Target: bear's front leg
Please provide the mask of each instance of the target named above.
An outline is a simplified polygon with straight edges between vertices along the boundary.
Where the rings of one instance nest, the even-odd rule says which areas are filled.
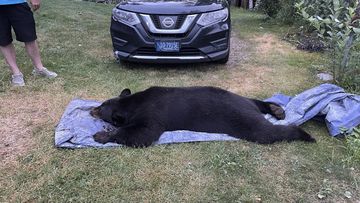
[[[142,124],[132,124],[118,129],[117,132],[116,136],[112,136],[114,137],[114,142],[125,145],[131,147],[146,147],[151,146],[154,142],[158,140],[160,136],[164,131],[162,127],[155,124],[145,125],[141,123]]]
[[[115,130],[108,132],[103,131],[99,132],[94,135],[94,141],[104,144],[108,142],[113,142],[131,147],[146,147],[151,146],[153,142],[158,140],[160,136],[164,131],[163,127],[155,123],[153,123],[146,125],[143,123],[135,123],[127,126],[121,127]]]
[[[104,144],[108,143],[109,142],[114,142],[115,140],[114,136],[117,134],[116,130],[108,132],[105,131],[102,131],[98,132],[94,135],[93,136],[94,140],[99,143]]]

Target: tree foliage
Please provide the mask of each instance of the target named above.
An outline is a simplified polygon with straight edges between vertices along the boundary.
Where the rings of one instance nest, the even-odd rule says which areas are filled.
[[[359,24],[360,18],[360,0],[356,1],[344,0],[322,0],[318,1],[308,0],[301,0],[295,5],[301,16],[315,28],[319,37],[326,43],[330,49],[331,58],[333,59],[332,68],[333,73],[337,82],[342,83],[346,83],[350,80],[355,82],[354,87],[357,86],[356,82],[360,81],[358,72],[359,72],[358,63],[351,63],[351,59],[356,57],[356,50],[355,45],[358,43],[360,35],[360,28]]]

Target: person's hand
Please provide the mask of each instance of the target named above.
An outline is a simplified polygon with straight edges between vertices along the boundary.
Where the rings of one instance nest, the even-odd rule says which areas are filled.
[[[30,0],[30,3],[33,10],[34,11],[38,10],[40,7],[41,0]]]

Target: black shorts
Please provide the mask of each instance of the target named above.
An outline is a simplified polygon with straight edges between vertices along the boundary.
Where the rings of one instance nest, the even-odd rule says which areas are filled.
[[[5,5],[0,5],[0,46],[6,46],[10,44],[13,40],[11,31],[11,27],[13,28],[16,36],[16,39],[21,42],[31,42],[37,39],[36,31],[35,26],[35,22],[32,11],[27,3],[19,3],[21,4]]]

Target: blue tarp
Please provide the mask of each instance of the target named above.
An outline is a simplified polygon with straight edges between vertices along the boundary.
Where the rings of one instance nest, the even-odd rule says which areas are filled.
[[[97,132],[105,130],[110,130],[114,128],[113,126],[99,119],[93,118],[89,113],[92,108],[100,105],[101,102],[90,100],[75,99],[70,102],[65,111],[55,131],[55,146],[66,148],[74,148],[97,147],[101,148],[106,147],[115,147],[120,145],[113,143],[100,144],[94,141],[93,136]],[[166,132],[162,134],[159,140],[155,144],[161,144],[180,143],[189,142],[212,141],[217,141],[221,140],[226,141],[234,141],[239,139],[224,134],[206,133],[181,130],[178,131]]]
[[[341,132],[341,127],[350,130],[360,124],[360,96],[352,94],[345,93],[343,89],[333,84],[323,84],[305,91],[298,95],[291,97],[281,94],[276,94],[270,98],[265,100],[266,101],[277,103],[284,108],[286,116],[284,120],[276,121],[272,119],[272,122],[276,124],[289,125],[289,124],[300,125],[316,116],[324,116],[330,135],[335,136],[339,135]]]
[[[270,98],[266,100],[281,105],[285,110],[286,116],[284,120],[277,120],[268,114],[264,116],[275,124],[280,124],[287,125],[291,124],[300,125],[310,119],[318,115],[324,115],[327,126],[331,135],[335,136],[340,133],[340,128],[343,127],[350,129],[360,124],[360,96],[345,93],[343,89],[335,85],[329,84],[323,84],[293,97],[280,94],[276,94]],[[73,99],[67,107],[55,131],[55,146],[59,147],[70,148],[99,147],[115,147],[120,145],[113,143],[101,144],[94,141],[92,136],[97,132],[104,130],[110,130],[114,127],[104,121],[91,117],[89,113],[90,109],[101,104],[101,102],[89,100]],[[181,131],[164,132],[156,144],[165,144],[187,142],[214,141],[233,141],[238,139],[232,137],[224,134],[206,133],[187,131]]]

